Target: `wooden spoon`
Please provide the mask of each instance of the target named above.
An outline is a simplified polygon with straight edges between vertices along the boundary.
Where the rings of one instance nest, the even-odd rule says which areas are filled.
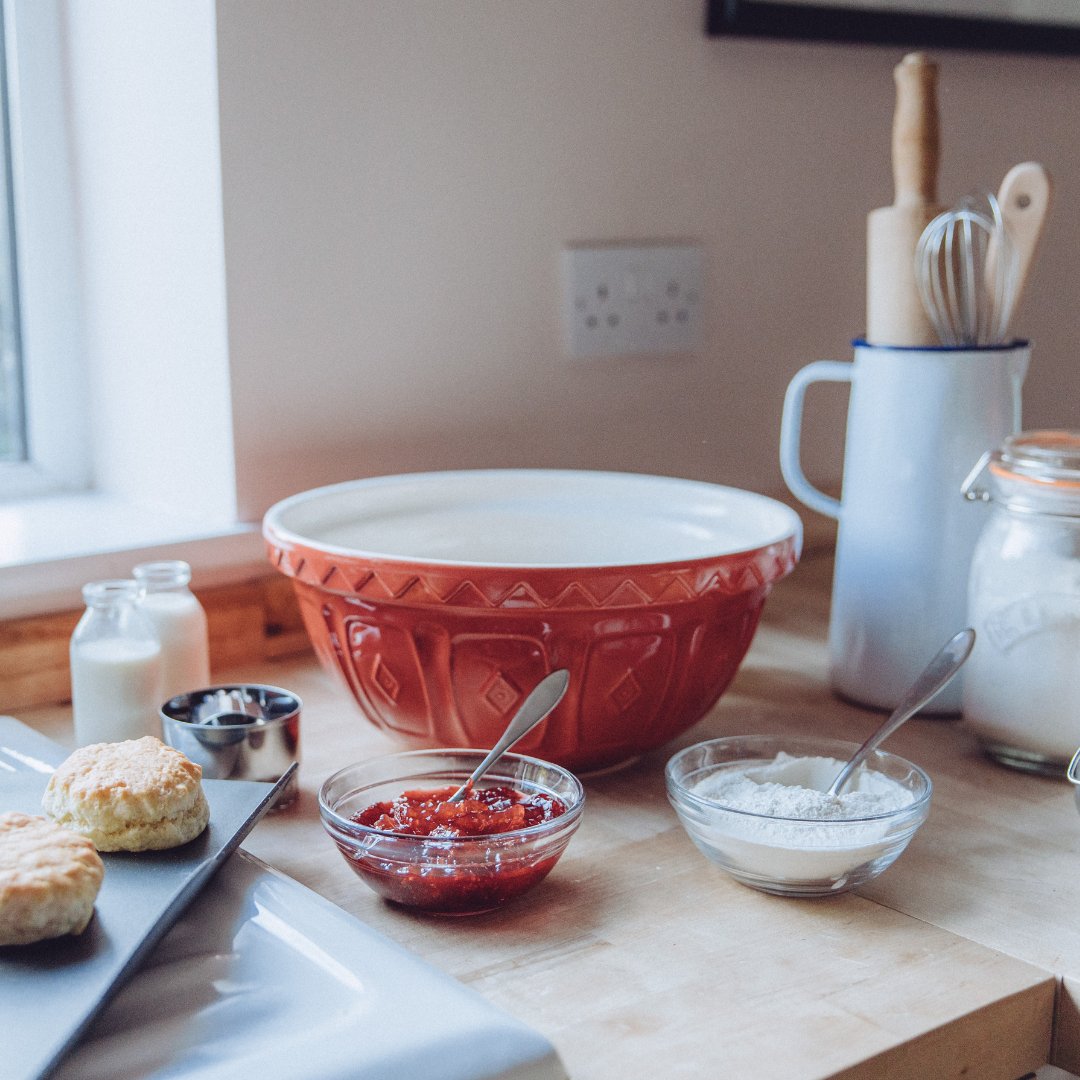
[[[1004,311],[1002,340],[1008,340],[1008,326],[1019,307],[1031,270],[1052,200],[1054,183],[1046,167],[1036,162],[1023,162],[1009,170],[1002,182],[997,197],[1011,252],[1007,278],[1009,283],[1008,296]],[[1002,247],[992,239],[987,252],[985,279],[988,283],[998,281],[998,260],[1002,258]]]

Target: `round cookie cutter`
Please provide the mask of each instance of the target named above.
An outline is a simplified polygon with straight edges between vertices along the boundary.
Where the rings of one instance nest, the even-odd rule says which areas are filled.
[[[233,779],[274,782],[299,758],[299,731],[301,704],[299,696],[275,686],[246,683],[203,688],[171,697],[160,709],[164,741],[201,766],[205,779]],[[280,810],[292,803],[298,793],[297,775],[296,771],[279,793],[272,810]]]

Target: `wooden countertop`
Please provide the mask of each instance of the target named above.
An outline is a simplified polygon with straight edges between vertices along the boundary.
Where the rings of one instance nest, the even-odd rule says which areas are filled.
[[[1049,1061],[1076,1072],[1080,1058],[1080,820],[1069,784],[1010,771],[985,759],[961,721],[915,718],[890,739],[888,748],[924,766],[936,783],[930,818],[895,865],[859,892],[820,900],[781,899],[738,885],[696,851],[679,825],[664,795],[663,765],[678,747],[722,734],[822,732],[861,742],[882,715],[841,702],[827,688],[825,636],[832,562],[812,553],[770,596],[760,630],[733,686],[713,711],[685,736],[625,769],[585,780],[589,802],[580,830],[552,874],[538,889],[501,912],[451,921],[410,914],[381,902],[352,874],[320,829],[315,792],[328,773],[350,761],[400,748],[360,717],[351,701],[308,655],[214,673],[224,679],[268,682],[288,687],[303,698],[301,796],[291,809],[263,820],[244,847],[538,1028],[552,1040],[573,1080],[621,1080],[626,1077],[875,1078],[1013,1080]],[[65,743],[71,740],[68,708],[22,709],[20,718]]]

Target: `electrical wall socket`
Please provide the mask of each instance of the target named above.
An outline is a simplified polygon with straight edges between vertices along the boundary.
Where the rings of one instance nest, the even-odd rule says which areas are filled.
[[[562,251],[563,311],[567,352],[573,359],[643,353],[672,353],[692,351],[701,346],[702,250],[700,246],[648,244],[634,246],[616,244],[596,246],[572,246]]]

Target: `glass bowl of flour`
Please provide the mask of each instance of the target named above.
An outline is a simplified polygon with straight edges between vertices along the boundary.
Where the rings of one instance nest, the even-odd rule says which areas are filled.
[[[825,792],[859,745],[823,737],[737,736],[704,741],[678,752],[666,765],[667,796],[692,841],[708,857],[745,885],[773,894],[802,897],[832,895],[860,886],[883,872],[898,858],[929,813],[932,782],[923,770],[903,758],[879,750],[872,753],[837,797]]]

